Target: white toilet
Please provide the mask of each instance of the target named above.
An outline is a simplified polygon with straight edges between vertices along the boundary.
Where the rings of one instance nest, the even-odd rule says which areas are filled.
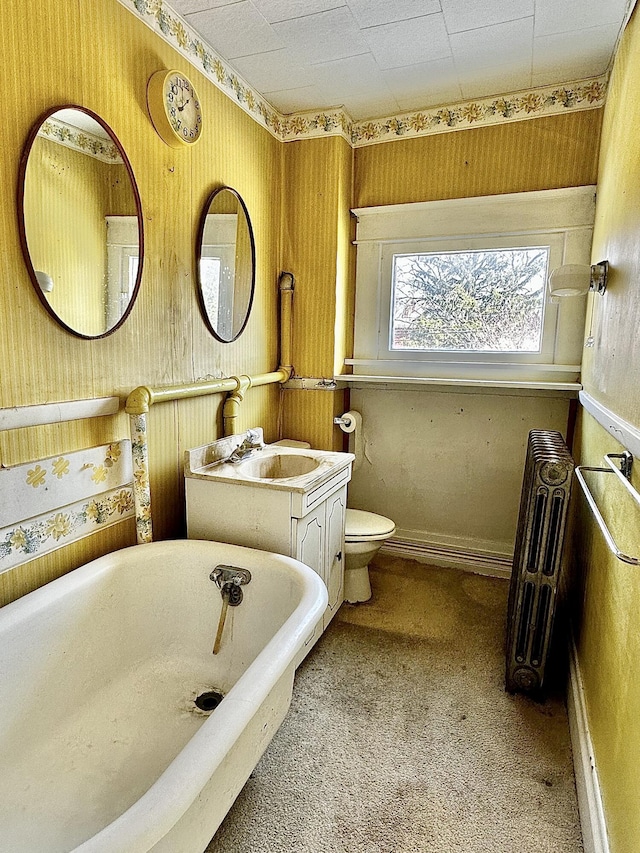
[[[394,534],[396,528],[393,521],[383,516],[366,511],[347,508],[345,524],[345,560],[344,583],[344,600],[349,603],[365,602],[371,598],[371,590],[368,567],[370,562],[388,538]],[[311,445],[306,442],[287,439],[274,442],[274,445],[292,447],[300,449],[309,449]]]
[[[351,604],[370,600],[371,594],[368,565],[387,539],[394,534],[396,528],[394,522],[383,516],[362,510],[346,509],[345,541],[344,599]]]

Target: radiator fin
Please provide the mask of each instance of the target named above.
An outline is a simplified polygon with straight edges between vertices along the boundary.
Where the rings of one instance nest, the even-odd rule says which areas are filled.
[[[552,430],[533,430],[529,434],[509,596],[506,653],[506,688],[511,692],[536,693],[542,688],[549,654],[566,521],[574,466],[574,462],[560,433]]]

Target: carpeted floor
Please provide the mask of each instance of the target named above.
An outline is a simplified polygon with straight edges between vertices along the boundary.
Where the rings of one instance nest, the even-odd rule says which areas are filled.
[[[292,704],[288,716],[207,849],[208,853],[494,853],[576,853],[582,851],[566,711],[560,698],[550,697],[543,704],[504,692],[503,640],[508,582],[379,555],[371,574],[374,597],[367,605],[345,605],[297,673]]]

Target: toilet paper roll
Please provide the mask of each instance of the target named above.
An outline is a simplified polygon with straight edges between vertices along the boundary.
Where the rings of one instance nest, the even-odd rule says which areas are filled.
[[[350,434],[356,431],[357,427],[361,425],[361,414],[355,411],[348,411],[341,416],[341,422],[339,425],[341,430],[346,433]]]
[[[354,471],[358,469],[362,463],[364,456],[364,443],[362,425],[362,417],[360,413],[354,410],[350,410],[341,416],[344,423],[340,423],[340,429],[349,435],[349,450],[356,456],[353,467]]]

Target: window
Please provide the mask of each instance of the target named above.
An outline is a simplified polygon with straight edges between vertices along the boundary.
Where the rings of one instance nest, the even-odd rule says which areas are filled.
[[[108,329],[121,318],[130,302],[137,278],[139,264],[138,221],[136,215],[106,216],[106,248],[107,252],[106,291],[106,324]]]
[[[578,188],[357,210],[358,222],[354,358],[346,360],[356,374],[456,378],[504,378],[554,380],[566,373],[566,381],[576,381],[581,360],[586,300],[583,296],[553,303],[546,287],[549,271],[566,263],[589,263],[594,204],[594,187]]]
[[[539,352],[541,348],[544,308],[544,288],[547,276],[549,246],[535,247],[412,254],[394,254],[392,264],[390,350],[430,350],[490,352]]]

